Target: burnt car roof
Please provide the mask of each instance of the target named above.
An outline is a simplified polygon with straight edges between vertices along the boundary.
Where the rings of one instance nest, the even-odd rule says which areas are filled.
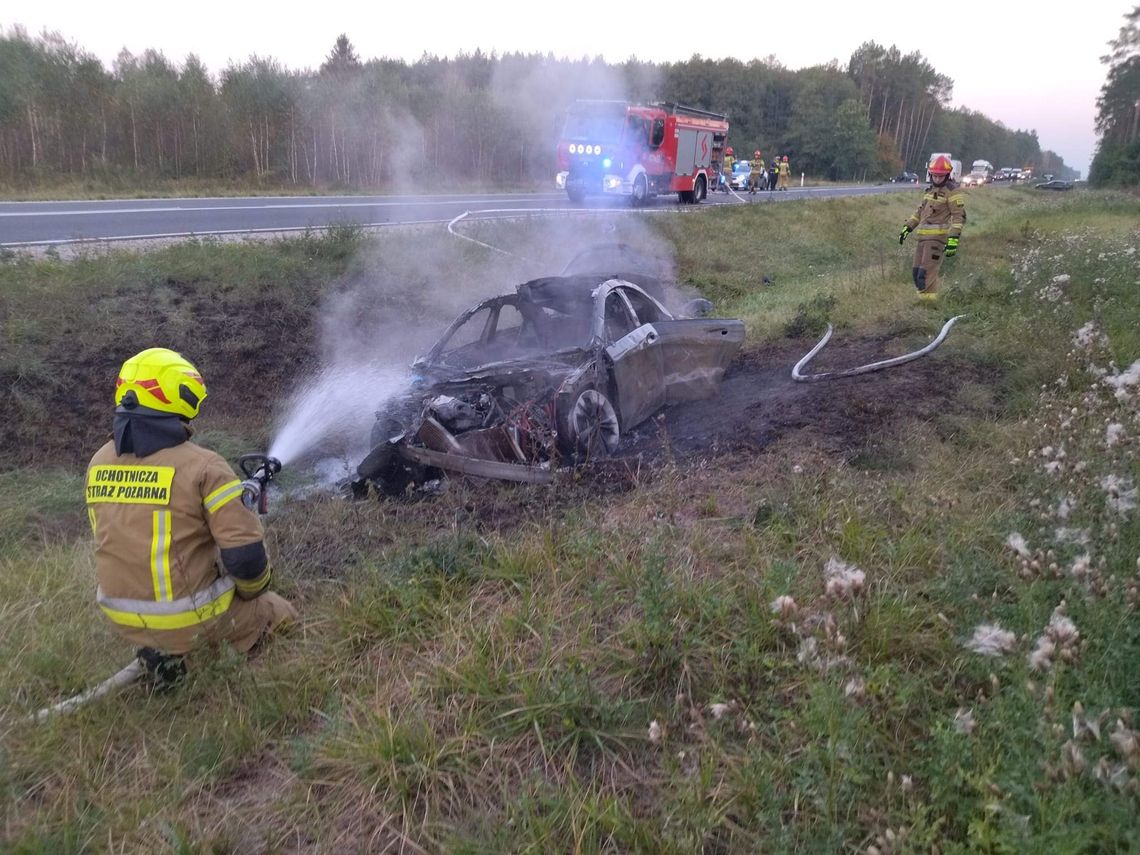
[[[575,275],[543,277],[526,282],[518,286],[516,290],[520,297],[536,305],[553,308],[568,314],[574,312],[573,308],[592,301],[594,291],[604,282],[615,279],[630,283],[639,287],[659,302],[664,304],[665,288],[657,278],[645,274],[619,273],[596,273]]]

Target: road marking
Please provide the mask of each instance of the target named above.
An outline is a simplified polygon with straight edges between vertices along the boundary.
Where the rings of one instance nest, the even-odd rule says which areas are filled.
[[[405,201],[270,205],[235,205],[204,207],[177,207],[37,212],[0,212],[0,217],[109,215],[125,213],[143,213],[235,210],[248,211],[275,209],[393,207],[421,206],[436,207],[476,202],[483,204],[506,202],[518,203],[521,198],[531,198],[537,204],[547,198],[562,199],[562,194],[535,194],[529,197],[514,196],[501,199],[482,197],[471,199],[456,198],[436,201]],[[21,247],[105,243],[119,241],[154,240],[235,235],[325,231],[340,224],[311,225],[185,231],[179,232],[0,242],[0,247]],[[596,213],[627,209],[599,208],[532,208],[485,209],[469,211],[462,215],[483,219],[509,218],[510,214],[568,213]],[[805,193],[837,193],[841,195],[856,195],[900,189],[892,185],[839,188],[828,187],[810,188],[793,188],[785,198]],[[359,223],[351,223],[361,228],[373,229],[407,225],[430,225],[455,222],[446,218]],[[661,212],[667,209],[650,207],[638,210],[646,213]],[[710,201],[712,207],[726,203],[729,199]],[[488,217],[492,213],[507,214],[507,217]],[[683,208],[683,212],[696,212],[696,208]]]
[[[80,209],[53,211],[0,211],[0,217],[96,216],[123,214],[177,213],[198,212],[275,210],[298,209],[395,207],[419,206],[430,207],[465,204],[518,203],[518,197],[498,199],[483,197],[468,199],[454,199],[443,201],[371,202],[342,202],[307,204],[233,205],[199,206],[179,206],[131,208]]]

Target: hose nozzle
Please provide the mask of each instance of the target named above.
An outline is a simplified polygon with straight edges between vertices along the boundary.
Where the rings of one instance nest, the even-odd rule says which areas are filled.
[[[243,492],[241,501],[252,510],[256,509],[260,515],[268,512],[268,487],[273,478],[282,470],[282,464],[278,459],[262,453],[249,453],[238,458],[239,467],[246,478],[242,483]]]

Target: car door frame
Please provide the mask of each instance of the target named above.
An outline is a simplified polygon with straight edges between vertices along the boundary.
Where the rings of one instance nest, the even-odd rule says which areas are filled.
[[[659,342],[660,338],[653,324],[642,323],[620,286],[603,283],[597,301],[595,334],[601,341],[615,405],[622,431],[635,427],[662,407],[666,400],[663,357]],[[634,325],[630,332],[610,342],[605,325],[605,307],[610,298],[616,298]]]

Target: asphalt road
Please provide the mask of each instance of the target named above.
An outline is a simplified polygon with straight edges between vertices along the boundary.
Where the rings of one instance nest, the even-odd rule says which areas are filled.
[[[449,222],[468,211],[470,217],[495,217],[543,210],[568,212],[576,209],[561,192],[542,193],[429,195],[409,196],[244,197],[46,202],[0,202],[0,246],[9,248],[126,240],[154,240],[189,236],[232,235],[300,231],[348,223],[369,227]],[[751,203],[764,204],[808,198],[915,190],[915,185],[884,184],[843,187],[795,188],[785,192],[764,192],[753,196],[715,193],[702,206]],[[673,195],[655,199],[647,210],[666,210],[681,207]],[[619,200],[600,200],[592,205],[597,208],[615,208]]]

